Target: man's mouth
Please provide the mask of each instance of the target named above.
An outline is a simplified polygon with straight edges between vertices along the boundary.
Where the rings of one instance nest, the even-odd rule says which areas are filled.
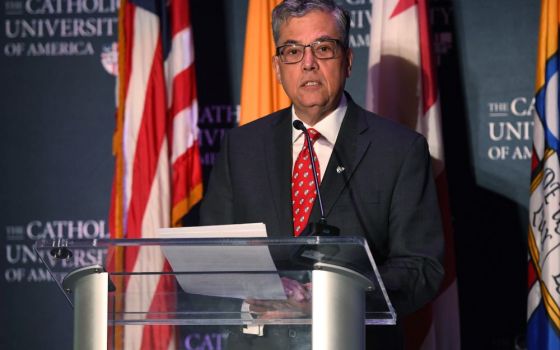
[[[301,86],[307,87],[308,86],[318,86],[319,84],[319,82],[315,81],[308,81],[306,82]]]

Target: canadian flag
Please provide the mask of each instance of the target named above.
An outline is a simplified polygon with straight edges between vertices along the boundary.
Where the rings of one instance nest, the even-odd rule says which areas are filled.
[[[459,309],[458,305],[453,236],[448,198],[441,127],[441,117],[438,90],[432,51],[428,18],[427,0],[373,0],[366,105],[368,109],[383,116],[396,120],[414,129],[425,136],[429,144],[445,235],[445,278],[438,295],[435,300],[404,320],[406,332],[406,349],[443,349],[447,350],[460,349]]]

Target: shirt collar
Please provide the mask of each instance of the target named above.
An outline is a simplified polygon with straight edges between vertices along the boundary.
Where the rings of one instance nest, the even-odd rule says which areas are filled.
[[[341,99],[337,108],[323,119],[313,126],[313,129],[319,132],[324,139],[334,146],[347,109],[347,99],[343,93]],[[304,133],[292,127],[292,143],[295,143],[298,138]],[[292,104],[292,124],[294,120],[299,120]],[[311,127],[302,121],[306,128],[310,128]]]

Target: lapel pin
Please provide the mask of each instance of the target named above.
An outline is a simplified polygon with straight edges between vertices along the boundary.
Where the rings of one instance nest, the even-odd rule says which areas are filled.
[[[336,171],[339,175],[340,174],[345,171],[345,168],[341,166],[337,166]]]

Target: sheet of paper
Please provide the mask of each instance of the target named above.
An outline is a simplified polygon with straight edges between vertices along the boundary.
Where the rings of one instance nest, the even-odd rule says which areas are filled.
[[[283,287],[270,253],[268,246],[256,246],[162,246],[163,253],[175,272],[183,272],[176,276],[181,288],[188,293],[225,297],[282,300],[286,299]],[[158,238],[222,238],[267,237],[265,225],[261,223],[251,224],[166,228],[158,230]]]

